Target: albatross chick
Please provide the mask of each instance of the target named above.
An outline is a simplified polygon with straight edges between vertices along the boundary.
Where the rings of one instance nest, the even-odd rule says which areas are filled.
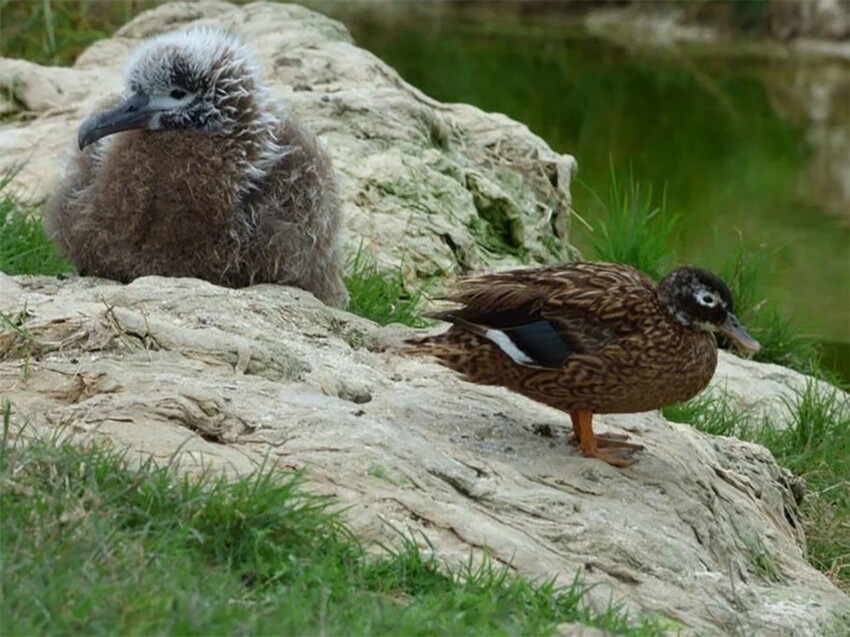
[[[48,205],[45,220],[47,232],[80,272],[126,282],[143,275],[201,278],[220,285],[239,287],[268,282],[298,286],[311,292],[324,302],[343,306],[347,297],[341,274],[339,197],[331,162],[314,137],[272,99],[261,82],[252,56],[235,38],[213,28],[194,28],[152,38],[137,50],[126,67],[126,95],[84,122],[79,130],[78,145],[64,178]]]

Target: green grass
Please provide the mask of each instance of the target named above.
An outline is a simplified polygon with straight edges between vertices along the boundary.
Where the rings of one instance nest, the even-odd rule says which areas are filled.
[[[588,239],[592,255],[595,260],[619,263],[630,265],[657,280],[663,277],[671,268],[675,260],[675,255],[672,249],[679,217],[667,210],[665,196],[656,204],[652,187],[640,184],[630,172],[626,180],[622,183],[612,163],[610,170],[610,180],[608,198],[604,199],[581,182],[595,198],[604,214],[586,219],[590,232]]]
[[[706,391],[686,402],[674,404],[663,408],[662,412],[665,418],[674,422],[689,424],[706,433],[721,436],[737,436],[748,427],[751,415],[734,404],[725,394],[714,391]]]
[[[840,586],[850,593],[850,407],[845,394],[836,390],[824,392],[813,382],[787,405],[791,423],[785,428],[779,428],[751,414],[741,413],[734,408],[728,398],[718,394],[699,396],[686,403],[663,408],[662,413],[670,420],[687,423],[703,431],[718,435],[733,436],[763,445],[773,454],[778,462],[806,480],[806,494],[801,506],[808,540],[808,559],[817,568],[826,573]]]
[[[850,592],[850,407],[838,392],[825,395],[817,393],[814,385],[810,385],[792,410],[793,418],[791,426],[785,430],[763,427],[758,436],[758,441],[769,449],[781,464],[806,479],[807,493],[802,507],[806,520],[809,559],[816,567],[832,576],[846,591]]]
[[[760,293],[764,273],[770,272],[775,256],[764,247],[756,250],[740,249],[726,260],[718,273],[735,293],[735,308],[737,316],[763,347],[755,356],[756,360],[784,365],[805,373],[820,373],[820,349],[816,343],[800,335],[799,330],[790,320],[782,316],[774,304]]]
[[[58,65],[70,65],[85,48],[97,40],[108,37],[118,28],[142,11],[162,3],[155,0],[122,0],[118,2],[82,0],[40,0],[36,1],[0,0],[0,53],[5,57],[21,57],[41,64]]]
[[[19,169],[11,169],[0,176],[0,271],[10,275],[25,274],[45,274],[52,275],[74,271],[72,266],[63,259],[54,245],[45,235],[42,225],[40,215],[34,207],[23,204],[10,189],[10,183]]]
[[[349,261],[344,279],[350,295],[348,311],[381,324],[399,323],[415,327],[423,327],[429,323],[422,316],[423,295],[428,283],[421,285],[413,294],[407,291],[401,268],[391,272],[385,272],[380,270],[371,256],[361,247]]]
[[[551,635],[559,622],[582,622],[625,635],[661,635],[655,623],[629,624],[626,616],[614,608],[596,614],[581,603],[587,589],[577,581],[566,587],[524,579],[488,562],[448,569],[410,539],[401,538],[398,548],[371,556],[329,508],[330,500],[305,493],[300,476],[265,468],[233,482],[209,476],[202,478],[179,477],[174,467],[158,467],[149,461],[134,469],[123,454],[97,446],[79,447],[52,439],[10,442],[10,406],[6,403],[0,458],[0,504],[3,512],[0,551],[3,567],[0,631],[3,635],[60,634],[454,634]]]

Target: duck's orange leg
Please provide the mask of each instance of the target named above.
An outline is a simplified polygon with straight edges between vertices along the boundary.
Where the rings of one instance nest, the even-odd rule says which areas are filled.
[[[584,456],[598,459],[617,467],[625,467],[633,464],[635,460],[629,457],[633,453],[636,446],[614,440],[606,440],[606,445],[617,449],[611,453],[600,451],[592,429],[592,411],[581,410],[570,414],[572,419],[574,432],[580,448]]]
[[[574,411],[570,411],[569,413],[572,423],[573,430],[574,434],[571,443],[576,445],[580,444],[581,440],[581,431],[579,415],[580,412]]]

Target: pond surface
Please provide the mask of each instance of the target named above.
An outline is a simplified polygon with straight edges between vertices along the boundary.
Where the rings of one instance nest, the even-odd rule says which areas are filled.
[[[762,290],[806,333],[830,346],[839,359],[847,357],[850,323],[850,74],[846,60],[757,56],[719,50],[723,44],[698,52],[636,50],[592,35],[577,23],[533,24],[511,19],[481,19],[450,9],[406,9],[396,4],[340,15],[340,4],[310,4],[345,23],[358,43],[392,65],[406,80],[440,101],[470,103],[488,111],[502,112],[530,127],[555,149],[578,158],[580,183],[573,188],[575,210],[584,217],[600,214],[590,189],[604,196],[610,185],[610,163],[660,193],[665,190],[668,210],[683,217],[674,247],[678,260],[715,268],[739,250],[767,250],[769,267],[762,278]],[[582,229],[574,222],[572,241],[583,248]]]

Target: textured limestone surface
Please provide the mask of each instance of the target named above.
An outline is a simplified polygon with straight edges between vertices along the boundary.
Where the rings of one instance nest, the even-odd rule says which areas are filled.
[[[652,413],[598,417],[597,430],[625,433],[646,447],[634,466],[621,470],[581,456],[565,442],[570,429],[566,415],[498,388],[472,386],[433,362],[396,355],[391,347],[409,328],[379,328],[366,320],[324,306],[302,290],[267,285],[233,291],[192,279],[141,278],[126,286],[95,279],[0,276],[0,311],[20,328],[0,330],[0,395],[12,402],[14,424],[29,423],[29,432],[64,430],[74,440],[96,439],[166,460],[179,449],[183,469],[214,468],[244,473],[266,461],[283,470],[305,469],[311,490],[336,496],[352,526],[367,539],[394,542],[400,529],[425,536],[442,559],[459,562],[482,552],[528,575],[570,582],[578,571],[592,584],[594,604],[617,600],[633,611],[659,613],[681,626],[683,635],[839,635],[850,622],[850,599],[806,562],[793,477],[762,447],[730,438],[711,437]],[[718,379],[742,401],[777,402],[806,382],[798,373],[723,356]]]

